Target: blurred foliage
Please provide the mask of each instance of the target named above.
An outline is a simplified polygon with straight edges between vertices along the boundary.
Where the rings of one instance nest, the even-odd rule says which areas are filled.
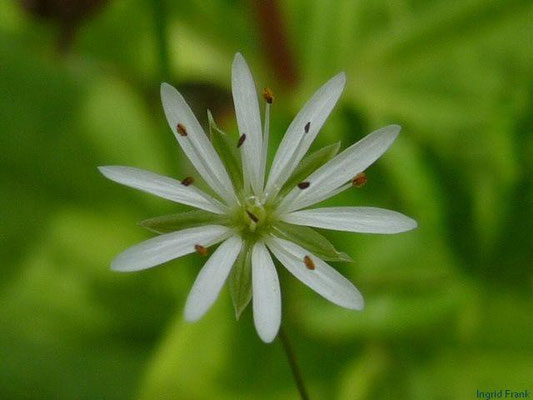
[[[16,0],[0,1],[0,222],[0,254],[3,263],[0,284],[0,399],[292,399],[297,396],[279,343],[264,345],[255,334],[249,309],[235,322],[227,289],[203,321],[192,325],[182,320],[182,306],[201,262],[193,255],[141,273],[119,274],[109,271],[110,260],[123,249],[151,235],[135,224],[145,218],[182,211],[183,207],[107,182],[96,170],[97,165],[125,164],[179,177],[193,174],[167,127],[158,97],[159,83],[163,77],[180,88],[206,126],[205,110],[209,107],[224,130],[236,132],[229,87],[231,58],[240,50],[251,65],[259,89],[268,84],[276,95],[270,132],[277,144],[294,114],[319,85],[340,70],[347,70],[348,84],[344,95],[317,140],[317,147],[340,140],[344,147],[383,124],[400,123],[404,130],[392,149],[369,170],[366,188],[344,193],[327,203],[381,206],[401,211],[418,219],[419,230],[394,237],[323,233],[355,261],[335,265],[363,291],[368,307],[360,313],[340,309],[317,296],[281,269],[284,318],[314,399],[473,399],[476,389],[533,389],[532,255],[533,251],[533,3],[528,0],[397,0],[290,0],[277,3],[278,14],[254,1],[218,0],[149,1],[113,0],[82,21],[66,43],[54,21],[35,19]],[[284,68],[276,68],[275,42],[288,51]],[[168,42],[168,61],[160,46]]]

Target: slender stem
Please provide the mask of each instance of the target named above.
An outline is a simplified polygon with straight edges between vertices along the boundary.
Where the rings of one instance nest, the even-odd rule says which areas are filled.
[[[283,348],[285,352],[297,387],[302,400],[309,400],[309,398],[301,373],[300,369],[297,363],[296,358],[291,345],[289,339],[284,330],[283,327],[280,327],[279,334],[279,338],[282,344]]]
[[[165,0],[152,0],[153,11],[154,15],[154,21],[157,44],[157,48],[159,65],[159,78],[163,81],[169,81],[169,63],[168,40],[167,12]]]

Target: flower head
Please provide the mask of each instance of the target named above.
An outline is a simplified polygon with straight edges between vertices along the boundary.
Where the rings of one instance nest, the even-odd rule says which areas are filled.
[[[213,196],[195,187],[193,177],[186,177],[180,181],[131,167],[109,166],[98,168],[106,177],[117,182],[173,201],[194,207],[200,210],[145,220],[141,224],[161,235],[131,247],[118,255],[112,263],[112,269],[120,271],[137,271],[155,266],[190,253],[207,255],[211,246],[221,243],[210,256],[198,275],[186,302],[185,316],[190,322],[200,319],[214,302],[227,279],[238,316],[252,298],[254,322],[262,341],[271,342],[277,334],[281,321],[281,295],[278,277],[272,254],[294,276],[328,300],[343,307],[360,310],[364,305],[363,297],[355,287],[325,261],[348,261],[349,257],[335,249],[331,243],[310,227],[353,232],[376,233],[397,233],[416,228],[416,221],[397,212],[369,207],[336,207],[304,209],[354,186],[358,187],[366,182],[364,171],[386,151],[399,134],[400,126],[393,125],[377,130],[338,154],[339,144],[331,145],[306,156],[307,152],[340,96],[345,85],[345,73],[337,74],[319,89],[292,121],[277,150],[266,180],[266,171],[270,110],[274,97],[269,89],[264,90],[265,120],[262,128],[257,92],[248,66],[241,54],[236,54],[232,68],[232,90],[239,132],[238,138],[232,139],[218,128],[210,115],[210,140],[180,93],[166,82],[161,85],[161,97],[167,120],[179,143],[199,174],[212,189]]]

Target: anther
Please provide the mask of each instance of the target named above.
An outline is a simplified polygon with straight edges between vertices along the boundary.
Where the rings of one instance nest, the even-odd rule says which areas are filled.
[[[315,270],[315,265],[313,261],[310,257],[311,256],[306,255],[304,258],[304,263],[306,267],[310,270]]]
[[[196,252],[200,255],[202,256],[206,256],[208,252],[208,249],[205,247],[199,244],[196,244],[194,247]]]
[[[192,177],[188,177],[184,178],[181,182],[182,185],[187,186],[192,185],[190,184],[194,183],[194,178]]]
[[[367,181],[367,178],[365,173],[363,172],[359,173],[352,179],[352,185],[355,187],[359,188],[365,185]]]
[[[263,91],[263,97],[268,104],[272,104],[274,99],[273,93],[272,92],[270,88],[266,87]]]
[[[298,188],[301,188],[299,189],[303,190],[309,187],[310,186],[310,182],[306,181],[302,182],[301,182],[297,184]]]
[[[184,125],[180,123],[178,123],[177,126],[177,130],[178,134],[184,137],[187,136],[187,131]]]
[[[246,211],[249,217],[253,222],[257,223],[259,222],[259,218],[255,215],[249,211],[247,209]]]
[[[240,137],[237,144],[237,148],[240,148],[244,142],[246,138],[246,134],[243,133]]]
[[[307,122],[304,128],[305,133],[308,133],[309,132],[311,123],[309,122]]]

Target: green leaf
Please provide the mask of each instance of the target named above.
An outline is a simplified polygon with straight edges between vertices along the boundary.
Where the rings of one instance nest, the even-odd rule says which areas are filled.
[[[139,225],[153,232],[161,234],[168,233],[188,228],[211,224],[217,224],[227,222],[227,217],[200,210],[186,212],[162,216],[147,219],[140,222]]]
[[[239,151],[237,149],[237,141],[232,141],[229,135],[218,128],[210,111],[208,110],[208,114],[210,137],[212,144],[224,163],[232,181],[236,188],[243,188],[242,167],[241,160]]]
[[[313,229],[308,227],[300,226],[278,222],[274,227],[278,235],[283,238],[291,241],[303,247],[308,250],[316,256],[326,261],[335,261],[352,262],[353,260],[350,256],[343,252],[337,251],[331,242]]]
[[[252,298],[251,264],[251,247],[247,242],[243,247],[231,271],[229,279],[229,287],[234,307],[237,320],[238,320]]]
[[[337,142],[330,145],[326,146],[303,158],[291,176],[284,185],[279,195],[284,195],[286,194],[299,183],[303,181],[307,177],[318,168],[334,157],[340,149],[340,142]]]

